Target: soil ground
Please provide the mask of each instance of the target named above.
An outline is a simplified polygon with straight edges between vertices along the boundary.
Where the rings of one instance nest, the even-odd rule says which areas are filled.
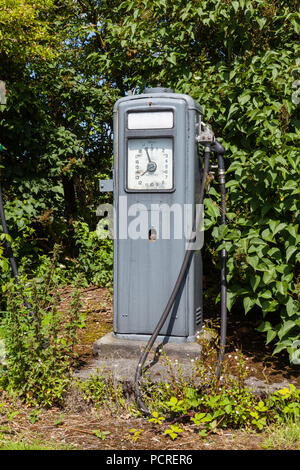
[[[4,393],[0,398],[0,442],[16,441],[30,444],[39,443],[45,448],[58,448],[90,450],[163,450],[174,449],[179,450],[260,450],[266,435],[262,433],[251,433],[244,431],[223,430],[208,436],[204,441],[190,425],[180,424],[184,431],[174,442],[163,433],[163,427],[158,427],[139,417],[135,417],[130,413],[121,409],[110,409],[104,406],[98,409],[84,401],[77,392],[69,393],[64,408],[41,409],[36,412],[10,399]],[[249,369],[249,375],[272,384],[286,381],[300,387],[299,367],[292,367],[284,354],[277,357],[272,357],[272,347],[265,346],[264,337],[254,329],[260,321],[254,317],[249,319],[242,314],[229,315],[228,340],[226,355],[229,365],[237,350],[241,351]],[[112,292],[108,289],[91,286],[81,291],[82,307],[87,316],[87,327],[80,332],[80,339],[77,349],[81,367],[85,367],[92,359],[92,343],[112,330]],[[71,290],[70,286],[62,289],[62,308],[68,304]],[[212,312],[208,323],[217,327],[216,315]],[[138,439],[134,440],[132,429],[141,430]],[[210,311],[215,312],[215,307],[211,304]],[[103,439],[99,436],[99,432],[109,432],[102,435]]]

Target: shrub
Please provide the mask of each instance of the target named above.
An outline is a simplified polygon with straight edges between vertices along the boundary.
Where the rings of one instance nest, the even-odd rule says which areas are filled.
[[[1,325],[2,334],[4,338],[7,358],[7,367],[2,370],[1,376],[1,382],[8,392],[18,396],[28,404],[35,405],[50,406],[61,403],[70,380],[71,367],[75,357],[74,348],[77,338],[78,328],[84,327],[84,319],[80,309],[79,291],[74,291],[73,296],[69,309],[63,312],[59,310],[60,297],[57,287],[53,282],[53,275],[55,263],[55,258],[44,278],[36,279],[18,285],[10,283],[7,292],[7,310]],[[31,306],[24,306],[24,295]]]

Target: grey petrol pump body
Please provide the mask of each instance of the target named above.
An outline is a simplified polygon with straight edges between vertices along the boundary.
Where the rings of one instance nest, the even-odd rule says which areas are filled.
[[[178,234],[178,222],[186,207],[192,208],[193,214],[199,193],[202,167],[197,151],[196,134],[199,127],[202,113],[200,105],[187,95],[177,94],[168,89],[154,88],[145,90],[144,94],[127,96],[117,101],[114,107],[114,172],[113,183],[115,216],[114,223],[114,336],[121,339],[148,340],[156,326],[169,298],[177,278],[187,246],[187,238]],[[194,341],[202,323],[202,264],[201,253],[198,249],[194,254],[184,282],[181,288],[168,319],[160,332],[157,340],[164,341],[185,342]],[[177,225],[172,223],[177,212]],[[172,222],[166,227],[167,217]],[[184,234],[183,220],[182,234]]]

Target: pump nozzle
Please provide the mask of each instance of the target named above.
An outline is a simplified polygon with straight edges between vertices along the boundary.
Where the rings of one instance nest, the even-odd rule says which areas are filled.
[[[198,143],[199,143],[206,146],[208,145],[211,146],[215,141],[215,136],[211,126],[208,124],[204,124],[206,123],[202,122],[201,121],[199,134],[196,139]]]

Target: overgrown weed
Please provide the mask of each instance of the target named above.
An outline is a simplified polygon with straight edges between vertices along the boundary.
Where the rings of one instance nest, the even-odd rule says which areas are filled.
[[[7,309],[1,324],[1,329],[5,344],[6,356],[6,365],[0,369],[0,385],[11,394],[19,397],[27,404],[33,406],[50,406],[62,404],[64,395],[70,383],[73,363],[76,357],[74,347],[77,341],[78,330],[85,326],[84,317],[80,310],[81,305],[79,291],[75,289],[68,310],[63,312],[59,310],[60,297],[54,276],[59,250],[57,246],[54,252],[52,262],[42,278],[22,281],[19,285],[11,282],[7,289]],[[26,295],[26,306],[24,301]]]

